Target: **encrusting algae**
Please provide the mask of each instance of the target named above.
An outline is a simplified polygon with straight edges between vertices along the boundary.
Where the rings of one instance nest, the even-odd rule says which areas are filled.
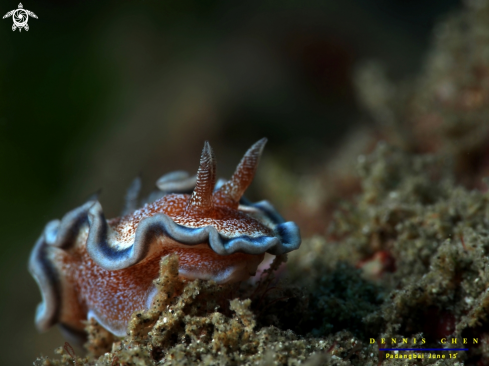
[[[377,66],[366,66],[357,78],[362,99],[386,141],[373,144],[375,133],[370,134],[370,142],[359,136],[364,147],[375,146],[371,153],[359,155],[352,142],[345,149],[344,160],[356,161],[355,174],[345,170],[340,181],[321,171],[310,179],[317,182],[306,194],[317,198],[314,211],[300,204],[302,191],[287,201],[305,223],[315,222],[300,251],[276,258],[257,284],[246,283],[223,285],[201,280],[185,281],[178,277],[178,258],[172,255],[162,259],[159,279],[155,281],[158,291],[151,310],[133,313],[126,338],[116,338],[92,321],[87,324],[88,340],[86,357],[77,357],[69,346],[60,347],[58,359],[38,358],[35,365],[266,365],[477,365],[489,365],[489,190],[482,178],[488,175],[489,129],[487,109],[489,98],[489,3],[478,0],[437,26],[435,43],[421,76],[412,82],[396,85],[388,81]],[[418,348],[424,338],[423,348],[465,347],[469,350],[458,352],[454,360],[444,351],[445,358],[389,359],[378,348]],[[321,191],[340,185],[350,187],[342,197]],[[397,355],[414,355],[406,351]]]

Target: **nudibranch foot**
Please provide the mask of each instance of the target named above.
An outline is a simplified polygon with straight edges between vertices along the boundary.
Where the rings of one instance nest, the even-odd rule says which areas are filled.
[[[220,284],[244,280],[254,275],[266,252],[277,256],[297,249],[301,243],[299,229],[295,223],[285,221],[267,201],[252,203],[241,197],[253,179],[266,139],[261,139],[246,152],[230,181],[216,180],[216,161],[211,146],[206,142],[201,156],[199,169],[195,178],[184,172],[170,173],[159,179],[157,185],[160,190],[160,197],[137,209],[141,184],[139,177],[134,181],[127,193],[123,217],[107,220],[97,199],[93,199],[65,215],[61,221],[56,220],[49,223],[31,253],[29,268],[40,287],[43,299],[36,312],[36,325],[41,330],[45,330],[57,323],[72,333],[82,331],[86,320],[92,317],[116,336],[124,335],[132,312],[150,308],[155,292],[153,282],[158,276],[160,259],[172,253],[179,256],[179,276],[191,280],[195,279],[212,280]]]

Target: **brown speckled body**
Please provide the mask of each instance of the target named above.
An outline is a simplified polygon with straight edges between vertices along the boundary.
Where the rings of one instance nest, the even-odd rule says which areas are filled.
[[[39,329],[45,329],[58,321],[67,331],[82,332],[87,318],[94,318],[105,328],[116,335],[124,336],[130,318],[133,313],[150,307],[156,291],[153,281],[158,277],[161,259],[171,253],[179,256],[179,276],[186,280],[201,279],[224,283],[244,280],[254,275],[266,252],[277,255],[296,249],[300,244],[299,230],[294,223],[284,221],[265,200],[256,204],[240,203],[242,195],[251,182],[266,140],[262,139],[252,146],[244,156],[230,181],[216,185],[216,164],[210,144],[206,143],[203,150],[193,192],[189,194],[178,192],[179,187],[188,186],[188,180],[185,175],[173,173],[158,182],[168,182],[177,192],[164,192],[162,197],[139,208],[134,207],[122,217],[106,220],[99,201],[91,201],[65,215],[62,221],[55,220],[49,224],[31,254],[30,269],[42,290],[44,301],[38,308],[36,319]]]

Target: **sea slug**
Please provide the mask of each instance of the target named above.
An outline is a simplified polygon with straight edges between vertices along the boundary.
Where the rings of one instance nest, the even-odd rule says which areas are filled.
[[[159,193],[141,208],[137,209],[140,183],[136,180],[127,193],[125,213],[122,217],[106,220],[100,203],[94,199],[66,214],[62,219],[49,222],[30,255],[29,269],[41,289],[43,299],[36,311],[36,324],[39,330],[46,330],[57,323],[67,335],[75,336],[83,333],[83,321],[93,317],[104,327],[117,336],[125,336],[127,324],[133,312],[150,307],[155,291],[153,280],[158,276],[160,259],[171,253],[179,254],[179,276],[189,279],[205,279],[223,283],[245,280],[255,273],[266,252],[277,256],[297,249],[301,241],[298,226],[292,222],[285,222],[267,201],[252,203],[242,197],[254,176],[266,139],[261,139],[247,151],[229,181],[216,180],[216,162],[210,144],[205,143],[196,177],[191,177],[185,172],[173,172],[162,177],[157,183]]]

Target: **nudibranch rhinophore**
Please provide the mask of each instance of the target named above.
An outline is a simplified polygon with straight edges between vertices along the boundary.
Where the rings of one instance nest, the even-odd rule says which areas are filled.
[[[68,213],[62,219],[49,222],[30,255],[29,269],[41,289],[43,301],[37,306],[36,325],[42,331],[57,323],[71,336],[82,334],[85,320],[93,317],[104,327],[117,336],[125,335],[128,322],[133,312],[149,308],[156,291],[152,281],[158,277],[161,258],[171,253],[177,253],[179,257],[179,276],[189,279],[205,279],[223,283],[245,280],[255,273],[266,252],[277,256],[297,249],[301,242],[299,230],[295,223],[285,221],[267,201],[252,203],[242,197],[254,176],[266,139],[261,139],[247,151],[229,181],[216,180],[216,163],[210,144],[205,143],[196,177],[191,177],[183,171],[169,173],[158,180],[159,194],[150,196],[149,202],[137,210],[140,181],[136,180],[128,191],[124,216],[106,221],[100,202],[95,199]]]

